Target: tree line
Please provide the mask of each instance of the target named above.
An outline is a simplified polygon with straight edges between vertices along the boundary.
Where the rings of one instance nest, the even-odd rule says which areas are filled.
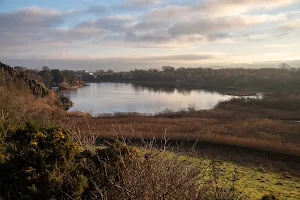
[[[300,68],[291,68],[286,64],[282,64],[278,67],[270,68],[223,68],[219,69],[205,68],[180,68],[176,69],[170,66],[163,66],[160,70],[156,69],[138,70],[138,69],[125,72],[102,71],[96,71],[93,76],[88,77],[89,81],[106,82],[126,82],[152,84],[162,84],[178,86],[182,86],[202,88],[216,88],[220,87],[227,88],[248,88],[265,89],[292,88],[296,88],[300,86]]]
[[[33,79],[45,84],[45,86],[49,88],[54,87],[60,87],[65,88],[78,85],[83,84],[82,79],[78,74],[80,73],[73,70],[68,70],[50,69],[49,67],[45,66],[42,67],[41,70],[29,69],[23,67],[17,66],[16,65],[15,69],[25,72],[27,75]]]

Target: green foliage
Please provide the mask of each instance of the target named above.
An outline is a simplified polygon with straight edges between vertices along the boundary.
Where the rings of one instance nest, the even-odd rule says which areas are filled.
[[[42,69],[43,70],[39,72],[39,75],[42,76],[43,79],[46,86],[49,87],[54,86],[58,86],[63,88],[70,85],[71,86],[78,85],[79,82],[81,84],[80,80],[76,77],[76,75],[75,71],[67,70],[60,71],[59,69],[51,69],[51,70],[47,67],[44,66]]]
[[[51,88],[52,80],[53,82],[53,77],[50,72],[44,72],[42,75],[43,80],[45,84],[48,88]]]
[[[8,198],[13,199],[68,199],[70,195],[73,199],[79,197],[87,185],[87,178],[80,173],[80,169],[82,166],[82,162],[76,158],[78,151],[78,147],[76,143],[72,142],[67,133],[59,128],[42,128],[37,126],[33,123],[28,123],[25,128],[21,129],[9,134],[6,140],[7,144],[6,157],[4,161],[0,166],[0,185],[1,193]]]
[[[122,179],[126,177],[122,177],[122,171],[127,170],[132,170],[131,168],[126,169],[126,166],[129,166],[129,163],[133,162],[133,157],[137,155],[138,151],[133,148],[127,146],[120,142],[116,140],[111,140],[110,142],[106,142],[107,147],[99,149],[93,154],[88,151],[82,152],[81,157],[87,159],[87,166],[89,166],[85,168],[85,175],[87,175],[89,179],[89,187],[86,191],[84,195],[85,199],[101,199],[107,198],[107,194],[109,194],[109,199],[123,194],[115,187],[115,184],[122,184]]]

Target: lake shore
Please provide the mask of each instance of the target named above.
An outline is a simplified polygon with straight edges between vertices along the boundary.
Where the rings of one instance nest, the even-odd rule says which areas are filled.
[[[82,83],[80,84],[72,85],[66,84],[68,85],[58,86],[60,91],[65,90],[72,90],[82,88],[88,86],[86,83]]]
[[[116,80],[110,81],[84,81],[87,83],[118,83],[131,84],[142,87],[155,88],[174,88],[186,90],[204,90],[212,92],[217,92],[225,95],[240,96],[254,96],[259,93],[266,92],[266,90],[264,90],[256,88],[243,88],[226,86],[216,87],[203,86],[202,84],[193,84],[181,82],[165,82],[145,81],[132,81]]]

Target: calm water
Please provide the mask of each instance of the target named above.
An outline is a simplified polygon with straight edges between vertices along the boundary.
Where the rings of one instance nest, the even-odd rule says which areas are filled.
[[[64,91],[64,94],[72,100],[74,105],[69,111],[82,111],[91,112],[95,114],[121,112],[128,112],[151,113],[159,112],[165,110],[166,108],[176,110],[193,106],[199,109],[211,109],[220,101],[229,100],[231,96],[213,92],[209,92],[202,90],[193,90],[189,91],[178,89],[147,88],[131,84],[117,83],[90,83],[89,86],[73,90]]]

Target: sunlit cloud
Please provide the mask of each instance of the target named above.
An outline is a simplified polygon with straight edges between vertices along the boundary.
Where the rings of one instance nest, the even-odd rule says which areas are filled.
[[[101,4],[97,1],[86,1],[86,7],[74,7],[62,3],[55,0],[56,4],[50,8],[42,2],[37,5],[31,5],[29,1],[24,8],[24,3],[17,9],[0,10],[0,59],[9,61],[13,64],[15,60],[18,64],[22,60],[26,63],[40,63],[52,60],[56,67],[73,67],[76,60],[83,62],[87,59],[91,64],[87,66],[95,68],[106,65],[111,65],[120,68],[134,68],[138,65],[156,67],[167,64],[177,66],[215,64],[259,61],[300,59],[297,47],[293,43],[299,37],[300,21],[299,0],[269,0],[265,1],[251,0],[246,1],[226,0],[219,1],[215,0],[206,0],[194,2],[189,1],[180,3],[173,1],[149,0],[125,0],[118,3],[108,2]],[[285,47],[285,53],[278,55],[277,49]],[[5,1],[1,4],[8,6],[10,1]],[[74,3],[79,3],[79,0],[74,0]]]

